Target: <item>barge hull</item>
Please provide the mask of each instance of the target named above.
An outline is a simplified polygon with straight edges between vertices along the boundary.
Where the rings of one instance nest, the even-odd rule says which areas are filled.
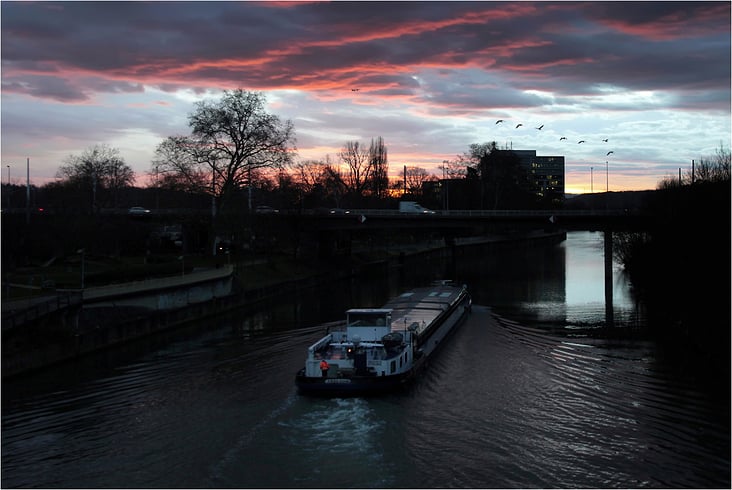
[[[413,372],[407,373],[400,375],[378,377],[326,378],[322,379],[306,377],[301,370],[296,379],[296,383],[301,394],[333,396],[345,396],[378,394],[396,391],[402,388],[413,376]],[[332,379],[334,382],[327,382]]]

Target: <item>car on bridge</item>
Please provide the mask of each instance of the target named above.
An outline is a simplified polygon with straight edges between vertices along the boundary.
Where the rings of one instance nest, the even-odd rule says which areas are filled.
[[[428,209],[413,201],[401,201],[399,204],[399,213],[420,214],[435,214],[435,211]]]
[[[279,213],[279,210],[274,208],[270,206],[262,205],[260,205],[255,208],[255,212],[258,214],[274,214]]]
[[[143,216],[148,215],[152,212],[150,210],[139,206],[136,206],[129,208],[128,213],[129,215],[134,216]]]

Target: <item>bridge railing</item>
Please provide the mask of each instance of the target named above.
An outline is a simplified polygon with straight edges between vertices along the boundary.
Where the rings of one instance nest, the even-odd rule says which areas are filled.
[[[401,216],[405,217],[414,216],[427,216],[434,217],[438,216],[457,217],[529,217],[533,216],[540,217],[562,216],[566,217],[583,216],[624,216],[629,214],[628,210],[618,209],[574,210],[435,210],[434,213],[403,213],[397,210],[369,209],[354,209],[349,212],[353,215],[376,216]]]
[[[404,217],[417,216],[481,217],[528,217],[535,216],[539,217],[562,216],[619,216],[636,214],[638,212],[621,209],[545,210],[434,210],[430,213],[404,213],[396,209],[363,209],[337,210],[331,211],[320,209],[282,209],[275,213],[265,215],[275,217],[279,214],[284,215],[312,215],[342,217],[350,215],[379,216],[400,216]],[[150,216],[169,216],[188,215],[207,216],[211,213],[210,209],[176,208],[151,210]],[[128,215],[128,209],[101,209],[98,214],[111,215]],[[3,210],[3,212],[14,213],[26,212],[19,208],[15,209]],[[46,210],[48,214],[53,214],[53,210]]]

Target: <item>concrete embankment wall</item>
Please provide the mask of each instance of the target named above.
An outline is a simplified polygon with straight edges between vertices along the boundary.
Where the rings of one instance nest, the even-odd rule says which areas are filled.
[[[316,286],[325,280],[355,276],[379,267],[397,266],[408,257],[449,257],[460,251],[478,247],[487,252],[492,248],[518,245],[535,246],[562,242],[567,233],[557,232],[528,236],[458,239],[452,244],[413,251],[406,251],[398,256],[362,265],[345,268],[336,273],[331,271],[318,275],[268,286],[236,291],[232,284],[233,276],[224,281],[202,282],[186,284],[186,277],[170,278],[170,283],[156,289],[155,283],[138,284],[134,289],[129,285],[109,286],[107,292],[112,288],[126,288],[129,293],[110,298],[98,291],[84,295],[89,302],[76,309],[63,310],[40,319],[3,332],[2,347],[2,377],[14,376],[147,336],[232,310],[254,304],[259,301]]]
[[[233,268],[225,267],[186,275],[85,289],[74,294],[81,300],[66,303],[42,315],[26,316],[23,310],[15,311],[12,303],[4,305],[2,336],[2,376],[7,377],[36,369],[168,329],[197,318],[215,314],[233,295]]]
[[[158,291],[148,288],[137,296],[131,293],[114,299],[102,299],[98,296],[91,302],[74,309],[61,310],[34,321],[3,330],[2,347],[2,378],[14,376],[40,369],[87,354],[105,349],[181,326],[205,318],[256,303],[261,300],[316,285],[326,277],[317,276],[244,291],[233,290],[234,275],[225,279],[205,284],[197,283],[184,286],[185,277],[177,279],[179,286]]]

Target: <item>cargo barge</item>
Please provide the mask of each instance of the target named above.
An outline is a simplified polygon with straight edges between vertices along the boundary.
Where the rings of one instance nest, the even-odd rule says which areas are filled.
[[[442,343],[470,312],[472,302],[466,286],[457,287],[449,281],[438,281],[431,286],[408,291],[391,300],[381,308],[357,308],[346,311],[346,323],[332,329],[322,338],[309,347],[304,367],[296,375],[296,384],[301,394],[327,395],[335,396],[377,394],[398,389],[412,380],[424,366],[426,361],[438,350]]]

